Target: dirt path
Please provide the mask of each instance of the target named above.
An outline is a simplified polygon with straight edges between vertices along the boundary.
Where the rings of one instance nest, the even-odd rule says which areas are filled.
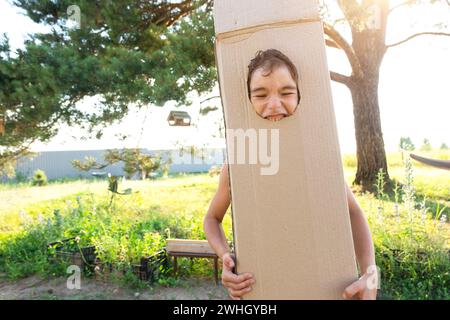
[[[185,300],[189,299],[196,300],[229,300],[226,290],[221,286],[216,286],[212,280],[198,279],[181,280],[179,287],[167,287],[157,286],[145,289],[131,289],[112,283],[105,283],[94,279],[86,278],[81,278],[81,289],[67,289],[66,278],[43,279],[36,276],[32,276],[18,281],[0,281],[0,300]]]

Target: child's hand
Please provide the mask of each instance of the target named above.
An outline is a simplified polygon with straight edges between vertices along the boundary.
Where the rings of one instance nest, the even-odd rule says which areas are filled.
[[[226,252],[222,257],[223,266],[222,271],[222,283],[228,290],[230,297],[235,300],[240,300],[243,295],[251,291],[251,285],[255,283],[255,280],[252,274],[248,273],[237,275],[233,273],[233,269],[235,266],[234,258],[232,254]]]
[[[359,300],[376,300],[377,292],[377,283],[373,284],[373,279],[374,275],[372,274],[366,273],[357,280],[350,285],[344,290],[343,297],[345,299],[351,299],[354,297]]]

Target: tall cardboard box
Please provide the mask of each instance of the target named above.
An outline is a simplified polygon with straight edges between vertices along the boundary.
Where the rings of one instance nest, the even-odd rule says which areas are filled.
[[[256,282],[251,293],[245,295],[244,299],[341,299],[344,288],[357,279],[357,270],[335,119],[322,23],[319,18],[318,5],[315,0],[215,0],[214,9],[216,40],[216,56],[226,129],[227,151],[232,201],[231,205],[237,265],[237,272],[253,272]],[[249,63],[257,51],[270,48],[278,49],[291,59],[299,70],[299,84],[302,100],[295,114],[278,122],[272,122],[258,117],[250,102],[245,88]],[[253,131],[259,139],[258,146],[267,144],[268,156],[272,151],[273,161],[279,160],[276,165],[261,161],[261,153],[255,164],[250,154],[255,151],[248,138],[244,145],[246,160],[244,164],[238,162],[239,144],[235,135],[230,136],[230,132],[237,129]]]

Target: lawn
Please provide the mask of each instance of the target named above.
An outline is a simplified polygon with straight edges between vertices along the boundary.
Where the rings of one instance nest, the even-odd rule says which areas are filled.
[[[120,270],[127,270],[142,257],[151,255],[161,249],[169,237],[204,239],[202,220],[217,187],[218,177],[205,174],[194,174],[144,181],[126,181],[119,185],[119,189],[133,188],[131,195],[115,196],[112,201],[105,181],[76,181],[56,183],[41,187],[32,187],[27,184],[0,186],[0,270],[4,278],[15,280],[33,275],[48,277],[64,275],[66,265],[53,263],[45,244],[65,238],[79,237],[72,245],[76,247],[95,245],[98,257],[105,263],[110,263]],[[414,173],[413,185],[416,192],[405,193],[400,188],[396,200],[385,195],[357,194],[357,198],[369,220],[376,248],[377,263],[380,267],[382,282],[380,297],[386,299],[450,299],[450,264],[449,260],[450,240],[450,230],[447,217],[450,204],[450,172],[429,168],[412,162]],[[187,259],[181,259],[179,279],[163,273],[153,285],[176,287],[181,279],[212,277],[211,262],[199,259],[191,265]],[[391,154],[389,159],[390,176],[401,182],[405,181],[405,171],[400,154]],[[355,173],[355,159],[351,156],[343,156],[345,178],[350,184]],[[129,271],[118,280],[125,286],[147,286]],[[223,222],[226,236],[232,241],[230,208]],[[437,155],[441,158],[450,158],[450,152]]]

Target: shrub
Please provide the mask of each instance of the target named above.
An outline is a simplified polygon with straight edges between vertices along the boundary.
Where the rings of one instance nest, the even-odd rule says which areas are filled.
[[[35,171],[33,175],[32,185],[35,186],[43,186],[47,184],[47,177],[44,171],[39,169]]]
[[[410,159],[406,157],[404,163],[406,174],[400,191],[396,184],[394,199],[394,203],[388,202],[387,197],[383,192],[384,175],[379,173],[377,185],[378,193],[375,199],[367,194],[363,201],[370,201],[368,207],[376,209],[367,212],[375,248],[377,264],[381,272],[381,286],[380,297],[391,299],[450,299],[450,284],[449,231],[445,215],[442,215],[442,210],[434,214],[425,205],[425,201],[417,204],[417,199],[413,185],[413,172]]]
[[[144,257],[150,256],[163,248],[167,238],[205,239],[202,223],[207,206],[217,187],[215,179],[205,174],[181,176],[156,183],[139,182],[144,188],[125,197],[119,197],[109,207],[109,196],[92,193],[83,193],[36,203],[24,209],[23,217],[14,220],[18,225],[11,231],[0,233],[0,272],[6,273],[11,280],[37,273],[48,275],[65,275],[65,264],[56,265],[52,260],[51,252],[46,248],[46,243],[74,237],[80,237],[79,247],[95,246],[97,256],[105,266],[111,265],[115,270],[119,270],[124,282],[133,287],[140,287],[139,280],[130,271]],[[401,299],[450,299],[450,260],[448,254],[450,247],[450,230],[443,207],[431,208],[416,195],[413,186],[412,167],[409,161],[402,183],[396,185],[394,198],[384,194],[385,174],[378,174],[377,195],[364,194],[357,197],[367,216],[373,237],[377,264],[380,268],[381,282],[380,298]],[[187,276],[212,276],[211,260],[195,259],[192,266],[188,259],[180,259],[177,278]],[[181,285],[167,274],[157,275],[156,281],[161,285]],[[231,214],[224,217],[223,229],[227,238],[232,239]],[[9,225],[0,221],[0,227]],[[443,192],[443,198],[448,199],[447,193]]]
[[[15,178],[15,182],[18,183],[26,183],[28,179],[27,175],[22,172],[16,172]]]
[[[357,164],[357,160],[355,155],[351,154],[345,154],[347,155],[343,155],[342,158],[343,166],[345,167],[352,168],[356,168]]]
[[[221,171],[221,168],[217,166],[213,166],[209,169],[208,174],[211,176],[219,175]]]

